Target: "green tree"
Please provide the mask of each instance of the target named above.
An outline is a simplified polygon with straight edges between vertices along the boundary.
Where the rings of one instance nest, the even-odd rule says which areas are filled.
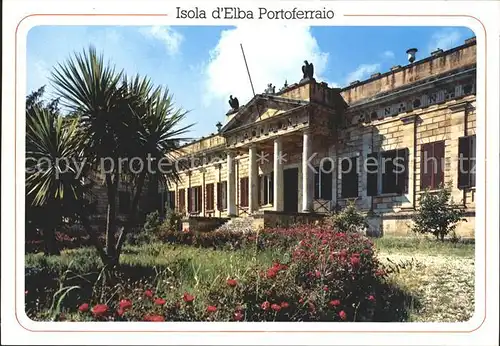
[[[450,232],[454,231],[460,221],[466,221],[463,217],[465,212],[463,208],[453,203],[451,196],[451,185],[440,189],[436,192],[431,193],[427,190],[422,193],[419,198],[419,206],[413,218],[413,224],[412,228],[414,232],[425,234],[432,234],[438,239],[442,241]]]
[[[80,117],[80,127],[85,140],[85,157],[93,164],[93,168],[103,173],[107,191],[107,205],[106,245],[102,258],[107,265],[115,265],[119,263],[120,252],[127,233],[134,224],[137,212],[139,201],[148,172],[145,167],[138,172],[125,169],[118,163],[133,158],[145,159],[149,153],[156,161],[165,156],[171,156],[179,147],[179,136],[185,133],[190,126],[179,126],[185,116],[185,112],[174,108],[171,95],[160,87],[155,88],[149,79],[137,77],[129,80],[122,71],[117,72],[114,66],[109,63],[105,63],[102,55],[98,55],[95,48],[92,47],[80,54],[76,53],[54,69],[51,80],[62,104]],[[135,184],[135,190],[127,221],[117,239],[116,202],[119,181],[125,175],[130,175]],[[158,175],[158,179],[169,181],[176,178],[177,174],[174,170],[165,175]]]
[[[78,124],[76,120],[66,125],[63,124],[63,117],[45,108],[39,108],[39,104],[27,109],[26,116],[26,199],[27,231],[34,228],[41,228],[44,236],[45,254],[54,255],[60,254],[55,239],[55,232],[61,224],[64,217],[74,218],[77,212],[81,209],[85,193],[88,185],[83,182],[78,175],[82,162],[82,139],[78,131]]]

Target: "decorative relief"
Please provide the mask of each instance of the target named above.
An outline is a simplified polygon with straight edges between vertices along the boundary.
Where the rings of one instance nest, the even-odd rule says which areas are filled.
[[[307,114],[294,114],[296,115],[291,115],[284,119],[277,120],[263,124],[256,125],[248,129],[244,130],[240,133],[235,134],[227,138],[227,145],[232,146],[236,145],[239,143],[244,143],[253,139],[262,136],[266,136],[272,133],[277,133],[280,131],[284,131],[292,129],[296,127],[301,123],[303,124],[307,124],[309,120]]]
[[[398,103],[381,105],[377,105],[379,108],[371,108],[364,111],[359,116],[353,115],[352,119],[352,123],[355,124],[363,122],[368,124],[370,121],[381,120],[388,117],[393,117],[405,112],[411,111],[414,109],[426,107],[436,104],[442,103],[459,97],[470,95],[475,93],[475,83],[471,81],[468,81],[462,84],[448,87],[440,90],[436,90],[417,96],[413,96],[403,101],[398,101]]]

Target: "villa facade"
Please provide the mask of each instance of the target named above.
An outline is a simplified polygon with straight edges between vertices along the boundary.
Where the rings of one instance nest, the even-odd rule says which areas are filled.
[[[215,133],[185,145],[182,149],[182,159],[189,165],[180,171],[181,181],[163,193],[162,202],[167,201],[173,208],[189,217],[219,218],[270,215],[297,215],[329,213],[353,201],[361,211],[370,212],[371,227],[377,232],[400,235],[410,233],[410,221],[418,202],[418,196],[425,189],[435,190],[442,184],[451,183],[453,200],[465,209],[467,222],[459,224],[456,234],[473,238],[475,223],[475,173],[472,163],[475,159],[476,101],[476,41],[473,37],[462,45],[446,51],[438,50],[427,57],[404,66],[394,66],[389,72],[373,74],[368,80],[353,82],[345,88],[331,88],[327,84],[308,77],[277,91],[271,86],[262,94],[255,95],[246,105],[233,107]],[[382,161],[397,158],[404,169],[397,172]],[[377,162],[378,169],[365,169],[367,162]],[[459,156],[465,158],[464,168],[459,170]],[[424,157],[437,160],[440,164],[426,163]]]

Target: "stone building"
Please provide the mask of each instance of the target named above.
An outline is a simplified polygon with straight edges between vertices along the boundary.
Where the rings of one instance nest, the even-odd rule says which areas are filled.
[[[442,184],[451,183],[453,199],[465,207],[468,222],[459,224],[457,234],[467,237],[474,237],[475,199],[475,174],[472,163],[475,158],[476,98],[476,40],[471,38],[461,45],[447,51],[437,50],[425,59],[414,61],[414,51],[409,50],[409,65],[393,66],[389,72],[373,74],[368,80],[354,82],[343,88],[334,88],[314,79],[306,64],[303,79],[278,91],[270,85],[263,94],[257,95],[241,107],[233,98],[224,124],[218,124],[216,133],[185,145],[180,158],[188,167],[181,170],[181,182],[168,188],[165,199],[177,210],[193,220],[251,216],[257,224],[272,225],[280,221],[285,224],[291,220],[307,219],[336,210],[351,200],[364,212],[369,212],[372,231],[402,235],[410,232],[409,223],[422,190],[435,190]],[[394,159],[405,169],[394,170]],[[464,164],[460,163],[459,157],[465,157]]]

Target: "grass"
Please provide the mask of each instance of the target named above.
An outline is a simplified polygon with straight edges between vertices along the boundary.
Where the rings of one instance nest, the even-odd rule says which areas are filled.
[[[445,322],[466,321],[471,318],[474,311],[474,244],[443,242],[419,237],[407,238],[386,237],[373,240],[381,262],[396,269],[390,275],[391,282],[411,298],[405,303],[409,311],[408,321],[433,322]],[[276,250],[268,250],[257,253],[249,249],[234,251],[204,249],[187,246],[177,246],[162,244],[151,244],[142,246],[125,246],[121,259],[122,265],[132,272],[126,274],[139,279],[145,275],[150,277],[149,282],[155,282],[156,290],[179,295],[185,291],[196,292],[197,287],[208,287],[218,280],[242,277],[249,268],[257,264],[267,266],[274,260],[286,261],[287,253]],[[60,257],[50,256],[46,257],[41,254],[26,254],[26,267],[50,268],[53,272],[64,273],[69,267],[73,273],[93,273],[97,276],[102,264],[96,252],[90,248],[63,251]],[[172,288],[170,278],[173,274],[180,285]]]
[[[431,256],[449,256],[470,258],[474,258],[475,248],[474,243],[458,242],[455,243],[448,241],[441,242],[434,239],[420,236],[404,237],[397,237],[385,236],[374,240],[375,247],[380,251],[387,254],[419,254]]]
[[[417,300],[418,304],[410,307],[409,321],[428,322],[460,322],[469,320],[474,312],[474,244],[442,242],[431,239],[419,238],[407,238],[385,237],[378,239],[374,242],[378,252],[380,260],[385,264],[400,269],[390,275],[391,281]]]

